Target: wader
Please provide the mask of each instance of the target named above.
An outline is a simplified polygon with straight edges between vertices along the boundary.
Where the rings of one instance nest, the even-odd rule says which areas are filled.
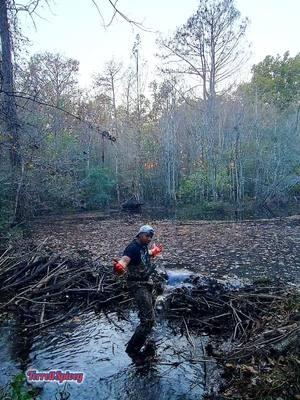
[[[140,351],[152,329],[155,321],[154,304],[154,299],[152,294],[153,288],[153,283],[150,276],[153,271],[150,262],[150,257],[148,253],[146,254],[141,252],[141,258],[142,262],[139,266],[129,265],[128,268],[127,284],[130,294],[134,298],[138,311],[138,315],[140,320],[140,324],[137,327],[133,335],[129,341],[126,348],[126,353],[136,353]]]

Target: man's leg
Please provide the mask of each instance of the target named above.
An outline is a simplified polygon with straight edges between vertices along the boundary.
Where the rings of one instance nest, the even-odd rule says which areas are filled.
[[[155,316],[152,304],[152,289],[148,288],[147,285],[135,285],[130,289],[131,293],[134,298],[139,311],[138,315],[140,320],[140,323],[136,329],[134,334],[130,340],[127,345],[126,352],[128,353],[132,353],[140,351],[145,342],[148,335],[150,333],[155,321]]]

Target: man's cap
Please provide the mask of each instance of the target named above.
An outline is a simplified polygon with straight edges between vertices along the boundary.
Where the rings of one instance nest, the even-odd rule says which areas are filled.
[[[153,235],[154,233],[154,229],[149,225],[145,225],[141,226],[136,236],[137,236],[142,233],[151,234]]]

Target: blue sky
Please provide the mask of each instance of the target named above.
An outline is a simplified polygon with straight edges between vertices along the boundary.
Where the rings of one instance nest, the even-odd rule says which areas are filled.
[[[45,5],[39,12],[43,19],[35,17],[36,31],[29,19],[23,17],[23,30],[32,42],[28,52],[32,53],[42,51],[61,52],[67,56],[80,60],[80,81],[83,86],[89,86],[91,79],[91,75],[96,72],[100,72],[106,62],[113,57],[125,64],[129,63],[132,46],[137,33],[141,34],[142,44],[142,54],[147,63],[146,71],[150,81],[155,68],[156,61],[154,55],[157,50],[155,43],[156,31],[160,31],[164,36],[170,34],[190,16],[197,9],[198,0],[119,0],[118,7],[130,17],[143,23],[145,27],[149,28],[154,32],[145,32],[138,30],[122,20],[117,18],[107,30],[103,28],[101,19],[96,10],[91,0],[51,0],[51,12]],[[251,57],[248,64],[236,79],[240,80],[247,79],[251,65],[261,60],[268,54],[281,54],[288,49],[293,56],[300,51],[299,39],[300,35],[300,0],[236,0],[236,4],[243,16],[249,17],[250,23],[246,37],[251,44]],[[107,0],[96,0],[105,19],[109,21],[112,11]]]

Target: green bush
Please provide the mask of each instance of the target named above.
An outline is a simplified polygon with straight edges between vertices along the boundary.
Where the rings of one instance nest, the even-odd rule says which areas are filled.
[[[206,171],[200,170],[183,179],[180,185],[178,192],[178,198],[180,203],[185,204],[194,204],[198,202],[200,197],[203,190],[207,185],[208,181]]]
[[[27,387],[25,375],[24,373],[18,373],[20,374],[16,375],[10,385],[10,388],[7,390],[2,389],[0,392],[0,400],[34,400],[39,398],[38,396],[37,398],[39,391],[40,393],[40,389],[36,388],[31,388]]]
[[[227,203],[222,202],[224,201],[204,201],[199,204],[199,205],[202,211],[209,212],[224,212],[225,203],[227,205]]]
[[[85,180],[83,186],[83,197],[86,203],[88,209],[93,209],[100,208],[105,206],[112,200],[113,194],[113,190],[115,183],[107,169],[99,167],[94,167],[89,171],[89,175]]]
[[[210,190],[210,184],[208,175],[206,169],[202,169],[195,172],[189,176],[183,179],[180,185],[178,192],[178,198],[180,203],[185,204],[198,204],[200,201],[201,205],[205,199],[210,202],[211,195]],[[218,194],[222,194],[222,198],[228,199],[230,195],[230,178],[225,167],[217,173],[215,180],[216,190]]]

